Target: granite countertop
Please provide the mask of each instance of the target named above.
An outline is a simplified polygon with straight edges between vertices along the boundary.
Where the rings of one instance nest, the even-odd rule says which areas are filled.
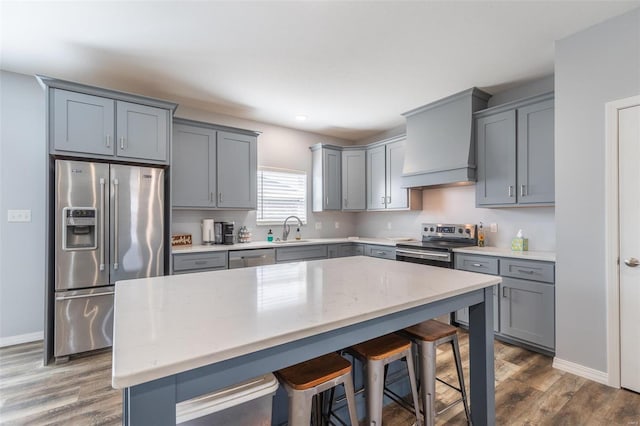
[[[501,282],[501,277],[469,272],[361,256],[272,265],[208,272],[119,281],[115,291],[112,384],[114,388],[124,388],[344,327],[491,286]]]
[[[464,248],[458,248],[454,249],[454,252],[478,255],[487,255],[491,256],[515,258],[531,260],[555,262],[556,258],[555,252],[537,251],[525,251],[521,252],[513,251],[509,249],[493,247],[468,247]]]
[[[239,250],[283,247],[309,245],[347,243],[354,243],[373,244],[391,246],[395,246],[397,242],[408,240],[405,238],[380,238],[358,237],[346,237],[342,238],[325,238],[303,239],[300,241],[291,240],[285,243],[279,242],[256,241],[248,243],[238,243],[230,245],[225,245],[221,244],[215,245],[198,245],[179,247],[172,247],[172,254],[183,253],[191,253],[217,251]]]

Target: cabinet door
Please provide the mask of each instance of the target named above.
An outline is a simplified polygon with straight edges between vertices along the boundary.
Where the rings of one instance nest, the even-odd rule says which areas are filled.
[[[518,109],[517,169],[518,179],[518,204],[554,203],[554,100],[548,100]]]
[[[512,278],[504,277],[500,289],[501,333],[506,335],[549,348],[553,349],[555,341],[554,332],[554,285]]]
[[[516,204],[516,114],[513,110],[478,119],[476,124],[478,180],[476,184],[476,204],[481,205],[504,204]]]
[[[223,208],[257,209],[257,138],[253,136],[226,132],[218,132],[217,147],[217,181],[218,195],[217,206]]]
[[[172,205],[176,207],[215,207],[216,195],[216,132],[211,129],[179,124],[175,124],[173,131],[172,182]]]
[[[115,142],[114,135],[115,126],[114,113],[114,101],[110,99],[57,89],[53,89],[53,109],[51,119],[53,123],[53,148],[57,151],[62,151],[106,155],[113,155]]]
[[[164,109],[126,102],[118,101],[116,105],[117,111],[117,135],[116,156],[159,161],[167,161],[169,111]]]
[[[341,198],[341,152],[333,149],[323,149],[323,190],[324,188],[323,210],[340,210],[342,205]]]
[[[386,206],[386,146],[380,146],[375,148],[370,149],[366,151],[367,161],[366,171],[367,181],[367,209],[374,210],[384,209]]]
[[[402,187],[402,173],[404,161],[405,147],[405,140],[393,142],[386,145],[386,170],[387,186],[386,184],[387,206],[388,209],[404,209],[408,208],[408,190]]]
[[[366,209],[366,188],[365,184],[366,176],[366,154],[364,150],[356,151],[342,151],[342,210],[362,210]]]

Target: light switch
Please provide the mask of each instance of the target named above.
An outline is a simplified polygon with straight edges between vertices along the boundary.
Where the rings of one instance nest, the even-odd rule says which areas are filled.
[[[8,210],[8,222],[31,222],[31,210]]]
[[[491,223],[490,226],[490,232],[494,233],[498,231],[498,228],[497,223]]]

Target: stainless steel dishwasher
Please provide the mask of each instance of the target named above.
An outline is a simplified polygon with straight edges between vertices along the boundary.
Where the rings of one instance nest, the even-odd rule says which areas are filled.
[[[272,249],[261,249],[229,251],[229,258],[228,265],[229,269],[275,264],[275,249],[271,248]]]

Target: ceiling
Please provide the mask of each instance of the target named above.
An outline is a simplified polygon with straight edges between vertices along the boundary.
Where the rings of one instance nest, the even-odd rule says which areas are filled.
[[[305,130],[355,141],[404,123],[401,113],[473,86],[494,93],[553,73],[554,41],[639,6],[640,1],[439,1],[352,1],[348,2],[322,1],[257,2],[181,1],[38,2],[0,1],[0,68],[26,74],[38,74],[171,100],[192,108]],[[300,113],[309,117],[303,123],[295,119]]]

